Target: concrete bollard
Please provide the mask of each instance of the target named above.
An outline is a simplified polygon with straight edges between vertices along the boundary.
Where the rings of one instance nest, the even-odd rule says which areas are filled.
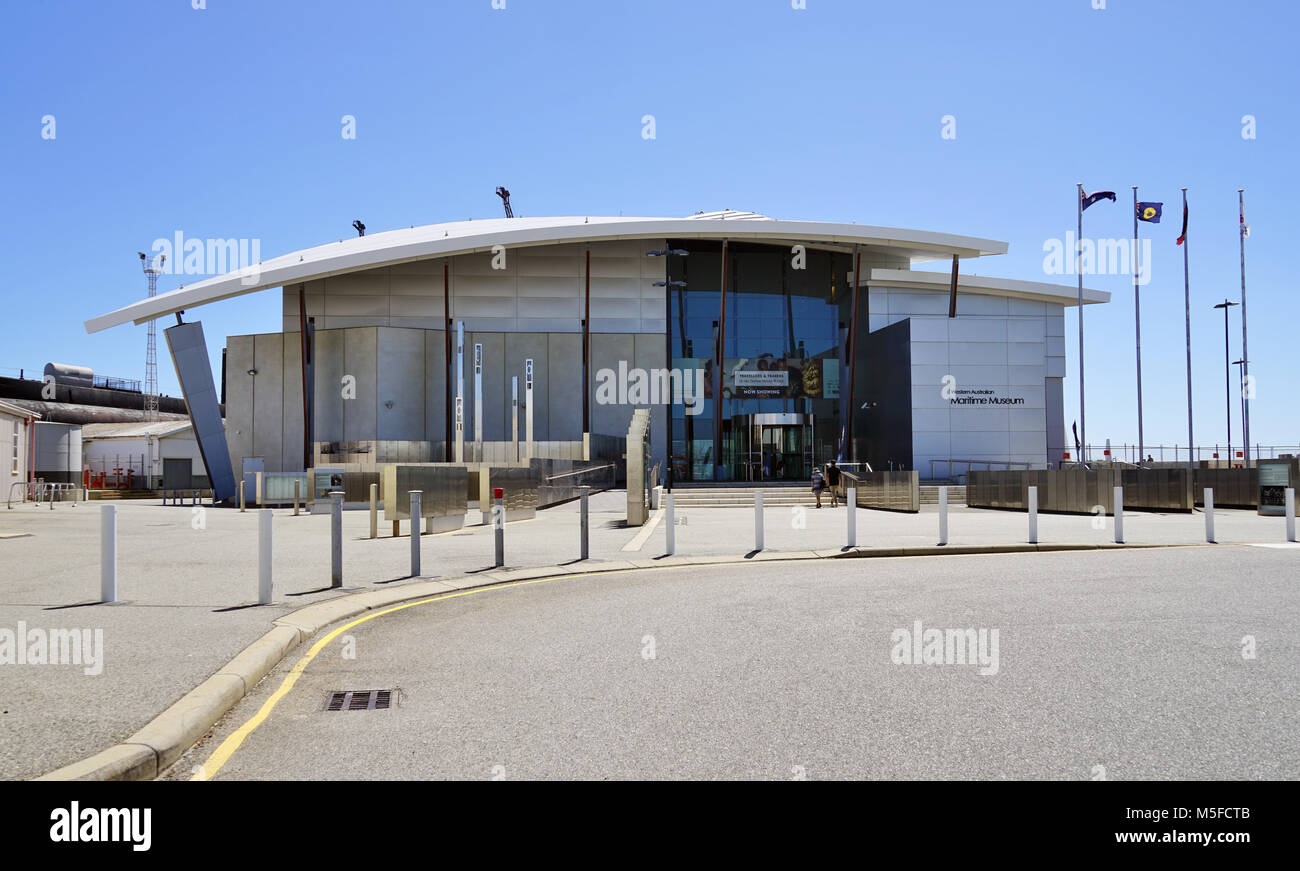
[[[331,588],[341,588],[343,575],[342,560],[342,530],[343,492],[333,491],[329,493],[331,500]]]
[[[1029,543],[1034,544],[1038,544],[1038,493],[1036,485],[1028,487],[1028,513]]]
[[[271,605],[272,596],[272,509],[263,509],[258,512],[259,516],[259,533],[258,537],[259,553],[259,584],[258,605]]]
[[[378,484],[374,483],[369,485],[369,535],[370,539],[376,539],[378,527]],[[419,514],[413,514],[412,517],[417,517]]]
[[[856,519],[855,515],[856,507],[856,487],[850,487],[846,489],[847,547],[856,547]]]
[[[242,478],[238,485],[238,493],[239,509],[241,513],[244,513],[246,509],[245,496],[245,482]]]
[[[1216,543],[1214,525],[1214,500],[1212,488],[1205,488],[1203,492],[1203,496],[1205,519],[1205,535],[1207,543]]]
[[[117,602],[116,573],[117,561],[116,538],[116,505],[103,505],[101,511],[101,603],[106,604]]]
[[[1114,539],[1115,543],[1124,543],[1123,526],[1123,491],[1122,487],[1114,487],[1114,512],[1113,510]]]
[[[1286,538],[1287,542],[1296,542],[1296,493],[1294,488],[1287,488],[1285,492]]]
[[[504,553],[504,533],[505,521],[504,488],[493,488],[492,521],[494,529],[495,549],[495,567],[501,567],[505,566]]]
[[[293,489],[294,493],[293,500],[293,510],[294,516],[299,516],[300,488],[301,481],[295,480]]]
[[[411,577],[417,577],[421,575],[420,550],[420,540],[421,536],[420,521],[422,513],[422,491],[415,490],[409,491],[410,509],[410,545]],[[376,537],[376,511],[374,502],[376,485],[371,484],[371,539]]]
[[[763,494],[761,490],[755,491],[754,514],[754,551],[756,552],[764,550],[764,528],[763,511],[764,507],[763,498]]]
[[[664,493],[665,515],[666,554],[670,556],[675,555],[676,550],[675,545],[675,525],[674,498],[672,493]]]
[[[939,499],[939,539],[938,543],[941,547],[948,543],[948,495],[946,486],[940,486],[938,495]]]
[[[580,559],[586,561],[589,557],[589,499],[590,487],[583,487],[580,496]]]

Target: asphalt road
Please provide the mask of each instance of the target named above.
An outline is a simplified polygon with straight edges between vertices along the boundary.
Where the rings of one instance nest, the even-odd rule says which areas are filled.
[[[1149,550],[857,560],[653,570],[489,589],[406,608],[350,628],[323,647],[294,685],[215,773],[215,779],[693,779],[698,778],[1231,779],[1300,778],[1300,548],[1220,546]],[[984,630],[990,654],[993,629],[998,633],[997,672],[975,664],[895,664],[895,632],[919,620],[924,628]],[[187,779],[228,735],[256,715],[307,647],[303,645],[165,776]],[[331,690],[396,688],[397,707],[384,711],[324,712]]]

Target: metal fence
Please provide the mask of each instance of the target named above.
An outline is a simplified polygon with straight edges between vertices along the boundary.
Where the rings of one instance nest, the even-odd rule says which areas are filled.
[[[1039,510],[1048,512],[1091,514],[1099,507],[1108,515],[1114,511],[1114,487],[1123,487],[1125,508],[1170,511],[1191,511],[1194,505],[1192,493],[1193,485],[1186,469],[1125,469],[1115,468],[1077,469],[971,471],[965,491],[967,505],[973,507],[1027,510],[1029,486],[1037,487]]]

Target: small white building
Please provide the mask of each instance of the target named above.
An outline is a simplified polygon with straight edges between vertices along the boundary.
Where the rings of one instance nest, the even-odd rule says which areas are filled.
[[[3,458],[0,462],[0,493],[6,500],[13,489],[15,498],[19,498],[19,489],[11,485],[28,480],[32,454],[32,426],[42,416],[35,412],[0,400],[0,438],[3,442]]]
[[[106,423],[85,424],[82,429],[84,465],[95,476],[103,474],[107,486],[125,486],[126,471],[130,469],[132,486],[137,489],[171,489],[208,488],[208,480],[191,423],[185,419],[154,422]]]

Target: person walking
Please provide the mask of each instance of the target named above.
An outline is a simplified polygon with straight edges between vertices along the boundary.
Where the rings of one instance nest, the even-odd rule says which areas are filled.
[[[826,487],[826,480],[820,468],[814,467],[811,480],[812,486],[812,492],[816,498],[816,508],[820,509],[822,506],[821,502],[822,494]]]
[[[842,472],[833,459],[829,464],[825,476],[830,491],[831,507],[839,507],[839,490],[842,480]]]

